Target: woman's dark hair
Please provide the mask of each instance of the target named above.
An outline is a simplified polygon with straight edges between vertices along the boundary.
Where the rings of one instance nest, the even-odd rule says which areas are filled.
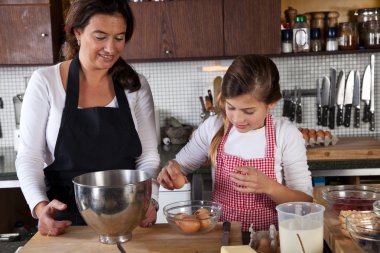
[[[134,18],[127,0],[75,0],[71,5],[66,18],[66,54],[65,59],[69,60],[75,57],[78,53],[80,48],[78,45],[74,32],[75,29],[83,29],[88,25],[91,18],[97,14],[114,15],[120,13],[124,18],[126,23],[125,42],[128,42],[132,37],[134,26]],[[109,71],[109,73],[112,77],[113,80],[120,84],[123,88],[128,89],[132,92],[138,90],[141,86],[141,85],[138,75],[130,65],[128,64],[120,57]]]
[[[209,157],[212,163],[215,164],[216,160],[217,149],[230,123],[226,116],[225,107],[226,99],[232,98],[246,94],[250,94],[258,100],[268,105],[276,102],[282,98],[279,82],[279,73],[277,67],[270,58],[259,55],[245,55],[235,58],[234,60],[227,70],[223,78],[221,92],[218,98],[217,105],[217,110],[224,116],[224,123],[212,139],[209,150]]]

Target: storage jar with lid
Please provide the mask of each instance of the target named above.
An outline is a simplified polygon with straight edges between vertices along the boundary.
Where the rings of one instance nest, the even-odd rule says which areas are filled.
[[[360,9],[356,10],[354,14],[357,18],[359,39],[359,47],[363,47],[364,46],[364,42],[366,39],[366,30],[365,23],[368,21],[376,20],[380,20],[380,7],[377,7],[373,8],[368,8]]]
[[[294,53],[301,52],[309,52],[310,50],[310,30],[308,25],[307,24],[306,20],[306,16],[297,16],[295,20],[294,26],[293,29],[293,51]]]
[[[327,31],[326,47],[326,51],[337,51],[338,49],[338,44],[337,29],[334,27],[329,27]]]
[[[372,49],[379,49],[380,47],[380,21],[374,20],[369,21],[365,22],[364,44],[365,48]]]
[[[293,52],[292,45],[293,38],[293,34],[292,29],[284,29],[282,30],[281,31],[282,53],[289,53]]]
[[[318,52],[322,50],[321,33],[321,29],[319,28],[311,28],[310,31],[310,47],[312,52]]]
[[[350,22],[342,22],[344,23],[339,23],[339,41],[338,39],[339,45],[339,50],[350,50],[357,49],[358,45],[358,36],[357,32],[356,23]]]

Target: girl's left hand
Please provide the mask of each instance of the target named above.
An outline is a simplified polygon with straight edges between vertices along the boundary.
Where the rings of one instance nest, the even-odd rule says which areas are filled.
[[[156,209],[153,203],[150,203],[149,207],[145,215],[144,219],[140,222],[140,226],[143,227],[150,227],[155,224],[157,218],[157,214]]]
[[[235,168],[235,172],[230,173],[232,183],[233,182],[237,184],[233,186],[235,190],[244,193],[255,193],[259,194],[264,193],[268,194],[268,189],[271,189],[271,185],[276,182],[260,171],[253,167],[247,166],[240,166]]]

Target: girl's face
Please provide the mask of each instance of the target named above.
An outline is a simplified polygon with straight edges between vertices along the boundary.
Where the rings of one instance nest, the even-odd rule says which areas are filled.
[[[80,49],[79,53],[81,62],[86,68],[97,69],[110,69],[122,54],[125,46],[125,38],[126,24],[125,20],[121,14],[109,15],[97,14],[90,18],[89,23],[83,30],[77,29],[74,31],[76,38],[80,40]]]
[[[226,115],[229,120],[237,130],[238,132],[243,133],[253,130],[261,128],[265,125],[265,120],[269,109],[274,109],[275,103],[269,105],[258,100],[250,94],[244,94],[237,97],[226,99],[225,107]]]

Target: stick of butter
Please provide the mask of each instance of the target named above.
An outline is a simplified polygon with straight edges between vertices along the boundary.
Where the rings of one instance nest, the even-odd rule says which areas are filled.
[[[221,249],[221,253],[255,253],[257,252],[248,245],[240,245],[238,246],[222,246]]]

